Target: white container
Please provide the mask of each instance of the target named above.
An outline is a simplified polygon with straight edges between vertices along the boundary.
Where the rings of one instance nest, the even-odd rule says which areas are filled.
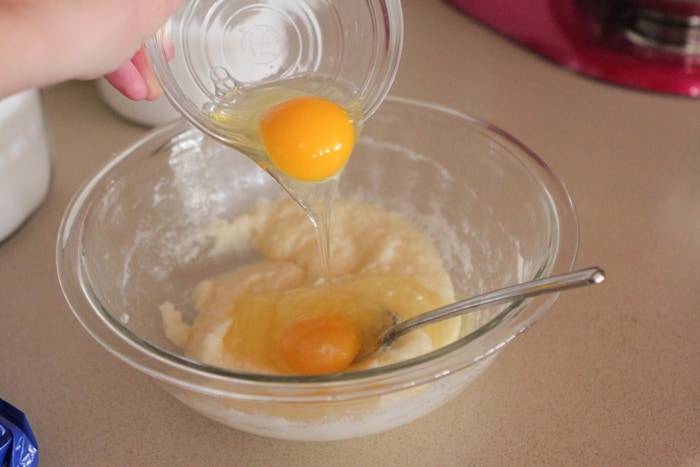
[[[51,177],[51,162],[44,124],[41,101],[38,89],[31,89],[0,100],[0,241],[4,240],[12,233],[40,206],[49,189]]]
[[[154,101],[134,101],[124,96],[103,78],[97,78],[96,85],[101,98],[115,113],[128,120],[138,124],[151,127],[161,125],[182,117],[164,96]]]

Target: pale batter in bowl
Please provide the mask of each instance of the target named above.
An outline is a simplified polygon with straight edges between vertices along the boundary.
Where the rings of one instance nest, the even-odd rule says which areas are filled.
[[[431,240],[399,214],[386,211],[379,206],[348,198],[336,200],[332,217],[330,262],[332,282],[330,287],[325,287],[315,232],[306,214],[291,199],[283,198],[272,202],[262,202],[249,212],[238,216],[230,222],[214,225],[207,232],[216,239],[216,251],[250,248],[257,250],[262,260],[198,284],[193,295],[193,305],[198,314],[192,324],[184,323],[180,312],[168,301],[161,306],[167,337],[184,350],[187,357],[212,365],[245,372],[295,374],[299,368],[289,361],[289,350],[281,345],[287,329],[299,320],[329,310],[347,317],[358,327],[361,345],[371,345],[372,328],[381,325],[387,309],[404,319],[454,301],[453,285]],[[350,365],[347,370],[370,368],[415,357],[457,340],[463,319],[456,318],[407,335],[390,350],[359,364]],[[304,346],[302,338],[292,346]]]

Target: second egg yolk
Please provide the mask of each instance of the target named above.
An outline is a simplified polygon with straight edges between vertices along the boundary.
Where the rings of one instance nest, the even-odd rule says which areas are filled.
[[[352,119],[346,110],[330,100],[312,96],[305,96],[291,99],[273,106],[265,111],[260,121],[260,134],[262,142],[270,160],[275,167],[289,177],[306,182],[315,182],[331,177],[344,167],[352,151],[355,141],[355,128]]]
[[[282,356],[292,371],[299,374],[310,375],[336,373],[345,370],[352,362],[359,351],[361,344],[361,333],[359,328],[347,315],[337,312],[323,312],[302,317],[295,321],[283,332],[280,343],[280,349]]]

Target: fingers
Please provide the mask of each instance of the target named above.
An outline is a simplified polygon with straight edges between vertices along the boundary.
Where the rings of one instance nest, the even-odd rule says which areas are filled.
[[[133,100],[157,100],[162,94],[162,89],[156,78],[145,51],[143,44],[129,61],[117,69],[105,75],[108,82],[124,95]],[[144,25],[143,29],[158,27],[183,4],[185,0],[162,0],[158,1],[140,3],[142,10],[138,12],[137,17],[142,20],[147,21],[149,25]],[[164,52],[167,58],[171,59],[174,54],[173,46],[169,44],[165,48]]]
[[[121,93],[130,99],[135,100],[157,100],[162,94],[162,88],[157,80],[146,55],[145,48],[141,47],[129,62],[112,72],[105,75],[106,80]]]
[[[157,100],[162,94],[162,89],[154,73],[146,54],[145,48],[143,45],[131,60],[131,62],[142,77],[146,85],[148,92],[145,98],[147,100]]]
[[[133,63],[129,61],[116,70],[105,75],[105,79],[122,94],[132,100],[143,100],[147,98],[149,94],[148,85]]]

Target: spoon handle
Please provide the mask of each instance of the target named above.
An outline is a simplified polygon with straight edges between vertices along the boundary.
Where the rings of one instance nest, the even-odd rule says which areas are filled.
[[[586,285],[601,283],[605,278],[604,271],[598,267],[592,267],[586,269],[548,277],[515,285],[492,291],[450,304],[399,323],[389,329],[382,339],[384,346],[417,327],[430,324],[498,304],[527,298],[543,294],[556,292]]]

